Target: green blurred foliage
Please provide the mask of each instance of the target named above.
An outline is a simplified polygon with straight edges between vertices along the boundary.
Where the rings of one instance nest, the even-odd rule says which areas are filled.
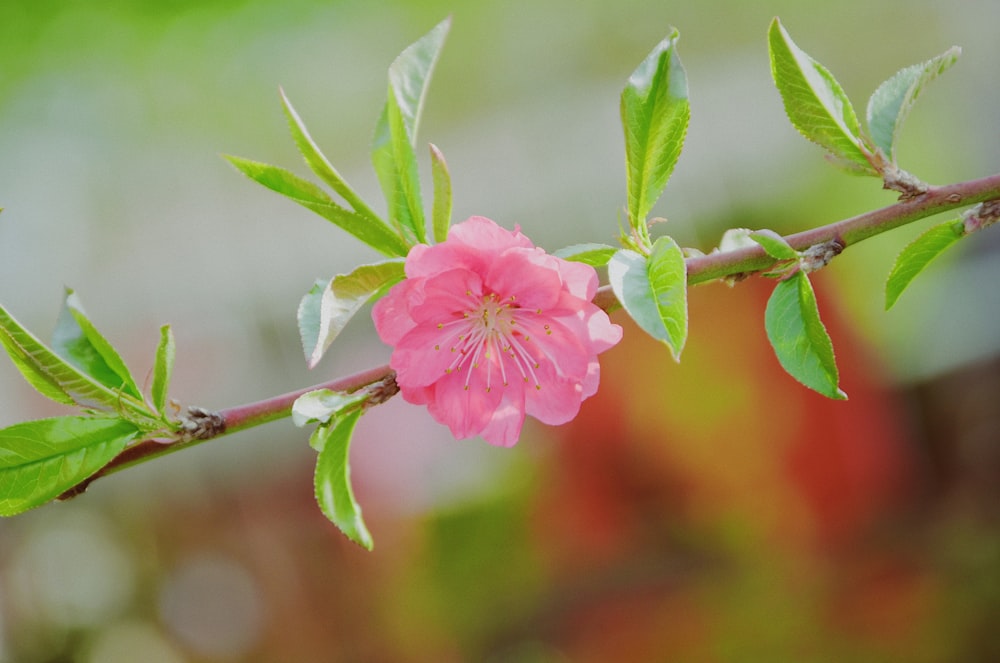
[[[575,423],[556,429],[533,428],[513,451],[452,441],[419,410],[394,400],[362,418],[353,449],[354,486],[378,545],[371,555],[343,539],[316,508],[311,483],[313,455],[301,431],[278,423],[100,481],[82,498],[0,523],[0,659],[20,662],[148,660],[439,661],[992,661],[1000,657],[991,628],[1000,607],[996,518],[996,361],[960,368],[997,354],[996,240],[988,235],[930,267],[890,314],[883,313],[881,285],[899,249],[936,219],[851,247],[816,279],[820,310],[836,348],[847,404],[823,400],[781,372],[762,331],[768,283],[703,286],[691,291],[691,333],[681,364],[635,329],[603,360],[603,385]],[[455,21],[430,91],[420,139],[440,146],[451,168],[456,220],[482,213],[552,249],[579,242],[613,242],[626,195],[618,98],[628,74],[674,25],[691,90],[692,126],[671,183],[653,211],[681,245],[709,250],[729,226],[793,231],[847,217],[894,200],[868,181],[838,173],[788,124],[769,78],[765,34],[775,13],[803,48],[833,71],[857,107],[887,75],[958,44],[963,60],[924,93],[902,132],[899,165],[932,182],[956,181],[1000,171],[995,115],[998,7],[988,3],[814,2],[438,2],[194,1],[100,3],[6,0],[0,10],[0,300],[42,336],[53,326],[65,283],[82,293],[91,316],[140,376],[161,323],[170,321],[177,336],[175,398],[214,408],[259,398],[323,380],[302,366],[294,306],[313,282],[371,260],[373,254],[309,213],[249,184],[217,156],[223,152],[300,165],[276,92],[282,84],[320,146],[365,199],[376,200],[377,183],[366,156],[377,115],[385,100],[385,70],[398,52],[451,12]],[[325,376],[384,363],[387,353],[360,319],[339,338],[319,371]],[[0,426],[53,412],[0,365]]]

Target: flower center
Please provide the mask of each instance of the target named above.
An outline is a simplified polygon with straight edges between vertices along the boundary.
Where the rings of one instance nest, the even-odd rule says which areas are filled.
[[[494,293],[479,297],[467,290],[470,306],[458,318],[446,323],[438,323],[437,328],[448,334],[449,351],[456,355],[444,372],[449,374],[466,370],[465,389],[468,389],[474,371],[485,371],[485,390],[491,391],[496,381],[506,388],[512,378],[520,377],[525,383],[534,383],[537,390],[542,388],[536,373],[539,363],[530,351],[533,345],[529,331],[542,310],[530,311],[519,307],[513,295],[505,299]],[[544,325],[545,332],[549,334],[548,325]],[[442,350],[439,343],[434,349]]]

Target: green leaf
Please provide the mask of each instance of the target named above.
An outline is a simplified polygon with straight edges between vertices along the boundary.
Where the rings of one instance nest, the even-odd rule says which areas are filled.
[[[798,252],[788,244],[784,237],[769,229],[762,229],[750,233],[749,237],[762,246],[767,254],[771,257],[777,260],[797,260],[799,256]]]
[[[606,266],[612,257],[619,250],[614,247],[597,243],[584,243],[565,247],[554,252],[552,255],[570,261],[584,263],[595,267]]]
[[[618,250],[608,263],[608,276],[611,287],[624,308],[640,327],[656,339],[665,343],[670,349],[674,359],[678,360],[685,344],[688,329],[686,268],[683,252],[671,238],[663,236],[656,241],[648,258],[628,249]]]
[[[388,227],[382,219],[373,211],[364,202],[348,184],[328,160],[315,143],[303,122],[282,89],[279,88],[283,106],[294,141],[310,169],[337,193],[360,215],[364,217],[374,224],[384,226],[388,232]]]
[[[793,377],[804,385],[828,397],[835,399],[847,399],[846,394],[838,388],[839,378],[832,343],[820,319],[814,292],[806,274],[800,271],[789,278],[778,283],[767,304],[765,316],[765,326],[768,338],[782,367]]]
[[[676,44],[680,34],[673,29],[671,34],[660,42],[632,74],[621,95],[620,110],[624,130],[627,168],[628,209],[630,224],[640,237],[648,240],[646,217],[664,189],[681,152],[690,116],[686,75],[677,53]]]
[[[52,350],[94,379],[112,390],[120,390],[138,399],[142,400],[142,395],[129,370],[115,349],[97,330],[85,314],[79,299],[72,289],[67,289],[63,308],[59,316],[52,338]]]
[[[769,46],[772,74],[783,101],[786,112],[793,126],[808,139],[822,146],[839,159],[849,162],[866,173],[878,175],[861,148],[860,127],[854,109],[842,88],[829,71],[800,49],[792,40],[776,17],[769,28]]]
[[[368,302],[381,296],[393,285],[405,277],[404,260],[396,259],[357,267],[351,273],[338,275],[325,284],[318,280],[301,301],[298,312],[299,329],[307,364],[311,368],[317,364],[326,350],[358,310]]]
[[[943,53],[925,62],[902,69],[880,85],[869,99],[867,110],[867,122],[872,140],[895,164],[895,147],[901,126],[924,86],[953,65],[961,54],[960,47],[952,47]]]
[[[452,206],[452,191],[450,175],[446,162],[442,153],[434,144],[430,144],[431,164],[434,197],[432,211],[432,221],[433,235],[435,242],[445,242],[451,224]]]
[[[729,252],[751,247],[758,244],[751,238],[752,230],[745,228],[732,228],[725,231],[720,239],[717,252]]]
[[[914,279],[919,274],[936,258],[948,248],[964,236],[964,224],[962,220],[952,220],[932,227],[922,234],[905,248],[898,256],[887,280],[886,287],[886,310],[892,307],[902,293]]]
[[[405,49],[390,66],[387,102],[376,125],[372,154],[372,160],[388,205],[390,217],[407,242],[425,242],[426,234],[415,148],[417,132],[429,81],[450,26],[450,18],[440,23],[422,38]]]
[[[15,365],[29,383],[42,394],[57,402],[81,407],[126,412],[141,418],[155,418],[142,402],[123,392],[111,389],[83,372],[54,352],[20,324],[4,307],[0,306],[0,341]]]
[[[409,249],[408,245],[387,226],[342,207],[336,203],[318,186],[282,168],[229,155],[223,155],[232,165],[249,178],[270,189],[315,212],[377,250],[389,256],[405,256]]]
[[[100,469],[123,450],[140,432],[132,423],[120,419],[71,416],[37,420],[16,424],[0,431],[0,516],[11,516],[45,503],[78,484]]]
[[[154,406],[160,414],[164,414],[168,396],[175,356],[175,342],[170,325],[163,325],[160,329],[161,337],[157,348],[151,382],[151,395]]]
[[[373,540],[363,521],[360,506],[356,501],[350,484],[349,450],[352,433],[363,411],[359,409],[334,420],[332,425],[319,427],[314,434],[317,439],[310,444],[321,449],[317,461],[314,484],[316,500],[324,514],[350,539],[368,550],[373,549]]]
[[[328,425],[335,418],[346,413],[347,409],[352,407],[366,400],[369,396],[365,390],[359,390],[351,393],[331,390],[324,388],[308,392],[297,398],[292,407],[292,421],[298,428],[310,424]],[[325,438],[315,440],[319,443],[325,443]],[[317,451],[321,451],[323,446],[314,447]]]

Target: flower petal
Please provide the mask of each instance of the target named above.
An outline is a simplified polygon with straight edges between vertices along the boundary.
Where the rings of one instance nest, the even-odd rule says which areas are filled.
[[[453,225],[449,230],[447,243],[458,243],[467,248],[494,255],[510,248],[534,248],[534,244],[518,230],[512,232],[503,228],[488,218],[478,216],[474,216],[461,223]]]
[[[538,367],[541,388],[529,388],[525,390],[525,411],[545,424],[556,425],[568,422],[578,414],[582,399],[582,387],[579,380],[566,378],[557,374],[553,366],[548,364]]]
[[[439,329],[436,324],[423,323],[416,326],[400,339],[390,359],[390,365],[397,373],[396,383],[402,388],[428,386],[446,377],[452,372],[459,373],[449,369],[460,362],[462,349],[458,345],[458,336],[464,331],[456,325]]]
[[[420,281],[406,279],[393,286],[388,293],[376,302],[372,311],[372,315],[376,330],[383,342],[394,346],[416,324],[409,313],[409,307],[423,298],[420,289]]]
[[[524,401],[524,388],[518,388],[519,400],[508,396],[516,388],[512,385],[504,389],[503,397],[486,426],[480,434],[487,442],[496,446],[511,447],[517,442],[524,423],[526,411]]]
[[[524,334],[520,344],[539,366],[554,366],[554,373],[574,379],[582,379],[585,375],[590,354],[579,337],[559,320],[542,316],[522,316],[519,320],[520,333]]]
[[[483,382],[476,380],[474,372],[469,385],[465,385],[465,378],[458,374],[452,374],[438,381],[435,386],[435,399],[428,404],[428,411],[438,421],[448,426],[455,437],[461,439],[472,437],[480,434],[489,424],[503,396],[502,389],[487,390]]]
[[[484,280],[484,285],[491,291],[497,293],[505,300],[513,297],[519,306],[530,309],[546,309],[555,305],[559,298],[562,281],[558,270],[552,262],[552,258],[539,249],[509,249],[496,257],[489,267]]]
[[[572,295],[589,302],[594,298],[598,288],[598,279],[596,270],[591,266],[584,263],[568,261],[552,255],[566,290]]]
[[[482,278],[477,274],[464,268],[449,270],[423,280],[422,301],[410,305],[409,314],[417,324],[427,322],[435,324],[449,322],[462,319],[469,310],[477,305],[483,294]]]
[[[561,260],[535,247],[519,230],[509,231],[480,216],[452,226],[447,241],[433,246],[416,245],[406,260],[407,279],[393,288],[372,310],[378,334],[394,348],[390,363],[404,399],[424,406],[459,439],[481,434],[489,443],[507,447],[516,443],[527,413],[548,424],[562,424],[577,415],[582,400],[596,393],[601,369],[596,356],[621,340],[622,329],[591,301],[597,289],[597,272],[590,266]]]

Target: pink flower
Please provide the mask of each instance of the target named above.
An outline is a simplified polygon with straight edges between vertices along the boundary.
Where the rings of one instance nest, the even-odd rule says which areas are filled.
[[[594,268],[548,255],[517,230],[510,232],[484,217],[473,217],[452,227],[445,242],[433,246],[416,245],[406,259],[406,279],[393,287],[374,307],[373,318],[381,339],[394,347],[390,362],[405,401],[423,405],[459,439],[480,435],[492,444],[506,446],[516,444],[527,413],[547,424],[562,424],[577,416],[581,402],[596,392],[599,380],[598,354],[614,346],[622,337],[622,329],[610,321],[606,313],[591,302],[599,284]]]

